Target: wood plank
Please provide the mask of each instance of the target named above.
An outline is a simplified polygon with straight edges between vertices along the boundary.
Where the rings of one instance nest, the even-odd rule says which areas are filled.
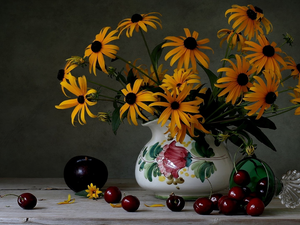
[[[138,186],[134,180],[129,179],[113,180],[109,180],[103,189],[109,186],[114,185],[119,186],[122,191],[128,194],[136,195],[140,200],[141,204],[137,212],[130,213],[120,208],[113,208],[102,199],[96,200],[88,199],[84,197],[76,196],[64,183],[63,179],[16,179],[0,178],[0,195],[11,193],[20,194],[26,192],[30,192],[38,198],[38,204],[34,210],[24,210],[17,205],[15,197],[9,196],[0,199],[0,224],[22,224],[26,223],[35,224],[65,224],[63,225],[72,224],[76,225],[83,224],[180,224],[276,224],[300,224],[300,209],[287,209],[283,207],[278,199],[274,199],[261,216],[257,217],[253,217],[245,215],[226,216],[215,211],[210,215],[205,216],[196,214],[193,209],[193,202],[189,201],[182,212],[172,212],[167,207],[151,208],[144,206],[145,203],[149,205],[157,203],[165,204],[164,200],[156,199],[151,192],[143,190]],[[62,205],[57,205],[57,203],[66,199],[69,193],[76,199],[74,204]]]

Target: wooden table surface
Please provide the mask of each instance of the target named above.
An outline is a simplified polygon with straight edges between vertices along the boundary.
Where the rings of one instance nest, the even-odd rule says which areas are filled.
[[[281,205],[280,200],[276,198],[267,206],[263,214],[258,217],[253,217],[246,215],[231,215],[231,216],[219,214],[218,211],[213,211],[211,215],[199,215],[193,211],[193,201],[186,202],[185,208],[180,212],[172,212],[166,207],[148,208],[144,204],[150,205],[158,203],[165,204],[164,200],[156,199],[151,192],[141,189],[134,180],[129,179],[113,180],[108,181],[102,190],[109,186],[118,186],[125,195],[131,194],[136,196],[140,199],[141,205],[137,212],[128,212],[121,208],[112,208],[104,199],[94,200],[75,195],[65,184],[63,179],[42,179],[38,178],[34,179],[24,179],[0,178],[0,196],[9,193],[18,195],[27,192],[34,194],[38,200],[37,206],[32,210],[25,210],[19,207],[14,196],[7,196],[0,199],[0,224],[54,224],[65,225],[70,224],[75,225],[90,224],[88,225],[101,224],[207,224],[236,224],[240,225],[245,224],[286,224],[300,224],[300,207],[293,209],[287,209]],[[68,193],[76,200],[74,204],[59,205],[56,203],[67,200]]]

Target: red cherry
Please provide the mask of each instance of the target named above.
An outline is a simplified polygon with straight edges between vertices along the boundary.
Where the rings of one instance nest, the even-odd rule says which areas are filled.
[[[267,194],[268,188],[268,180],[265,176],[265,178],[263,178],[260,180],[258,182],[256,186],[256,192],[257,196],[261,198],[265,196]]]
[[[224,199],[229,198],[226,194],[225,196],[220,197],[218,201],[218,209],[220,209],[220,205],[221,205]]]
[[[254,198],[250,196],[248,196],[244,198],[241,203],[242,203],[242,205],[246,206],[250,201],[250,200]]]
[[[20,195],[19,195],[17,199],[17,202],[20,207],[24,209],[32,209],[36,206],[37,202],[37,199],[33,194],[29,193],[24,193]]]
[[[184,208],[185,204],[185,200],[182,197],[178,196],[176,196],[173,192],[166,201],[166,204],[168,208],[172,211],[180,211]]]
[[[242,200],[245,197],[245,193],[242,188],[238,186],[235,186],[233,187],[229,190],[228,195],[229,197],[238,201]]]
[[[236,184],[241,186],[245,186],[249,184],[251,179],[250,180],[250,176],[248,172],[244,170],[239,170],[234,174],[233,179]]]
[[[249,187],[245,186],[243,187],[241,187],[245,194],[245,196],[250,196],[251,194],[251,189]]]
[[[115,186],[111,186],[107,188],[104,194],[104,198],[107,203],[119,203],[122,198],[122,196],[121,192],[119,188]]]
[[[222,213],[226,215],[231,215],[237,212],[238,208],[238,205],[236,200],[228,197],[224,199],[223,199],[220,204],[219,207],[220,213]]]
[[[265,206],[262,200],[258,198],[255,198],[251,199],[247,205],[246,210],[247,214],[253,216],[258,216],[262,214],[264,210]]]
[[[211,213],[213,210],[213,202],[208,198],[202,197],[204,198],[199,198],[194,202],[193,207],[196,213],[203,215],[207,215]]]
[[[128,195],[126,196],[122,199],[122,200],[121,204],[123,208],[124,209],[129,212],[133,212],[137,210],[138,209],[140,205],[140,201],[139,200],[136,196]]]
[[[218,210],[219,208],[218,207],[218,203],[219,199],[224,195],[220,194],[212,194],[210,198],[210,200],[211,200],[213,204],[213,208],[214,210]]]

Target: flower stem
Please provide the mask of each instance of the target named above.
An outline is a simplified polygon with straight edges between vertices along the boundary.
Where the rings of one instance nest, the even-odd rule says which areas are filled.
[[[293,88],[287,88],[287,89],[279,91],[277,92],[280,93],[281,93],[289,91],[295,89]]]
[[[115,98],[103,95],[99,95],[98,93],[98,96],[106,98],[107,99],[95,99],[93,100],[102,101],[110,101],[114,102],[116,99]],[[121,102],[119,101],[117,102],[124,103],[123,101]]]
[[[212,113],[205,119],[209,121],[210,118],[221,109],[228,104],[226,102],[223,104]],[[216,117],[215,119],[219,117],[220,116]]]
[[[151,58],[151,54],[146,40],[144,34],[142,30],[140,30],[140,32],[142,36],[144,43],[147,49],[148,54],[150,58],[152,65],[156,76],[157,82],[156,82],[159,86],[160,84],[160,82],[156,66],[155,66],[152,56]]]
[[[283,79],[280,83],[283,83],[287,80],[293,76],[289,75]]]
[[[280,109],[276,110],[278,111],[282,111],[279,113],[275,113],[274,115],[268,116],[265,118],[269,118],[283,114],[292,110],[295,108],[300,107],[300,104],[296,104],[298,105],[295,105],[287,107]],[[266,111],[268,112],[264,112],[267,113],[272,113],[272,111]]]
[[[115,55],[116,57],[132,67],[133,68],[134,68],[144,75],[146,76],[154,82],[157,83],[157,81],[155,80],[150,76],[143,71],[142,70],[131,63],[123,58],[117,55]]]
[[[119,91],[109,87],[96,82],[95,82],[88,80],[87,81],[89,82],[97,85],[107,89],[115,92],[119,92]]]
[[[225,54],[225,59],[227,59],[229,54],[231,51],[231,47],[230,47],[232,43],[233,36],[236,34],[236,30],[235,29],[229,40],[227,46]],[[227,60],[223,60],[222,68],[223,66],[224,68],[226,61]],[[223,73],[222,71],[219,75],[219,78],[221,78]]]

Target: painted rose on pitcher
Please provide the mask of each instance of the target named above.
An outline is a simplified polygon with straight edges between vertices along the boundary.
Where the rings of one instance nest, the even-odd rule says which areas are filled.
[[[185,148],[180,146],[176,146],[176,142],[175,140],[170,143],[171,144],[166,144],[163,148],[163,149],[159,154],[157,158],[156,158],[160,172],[166,177],[168,177],[171,175],[175,178],[179,178],[179,173],[178,175],[179,170],[187,166],[187,164],[190,164],[191,160],[191,156],[189,152]]]

